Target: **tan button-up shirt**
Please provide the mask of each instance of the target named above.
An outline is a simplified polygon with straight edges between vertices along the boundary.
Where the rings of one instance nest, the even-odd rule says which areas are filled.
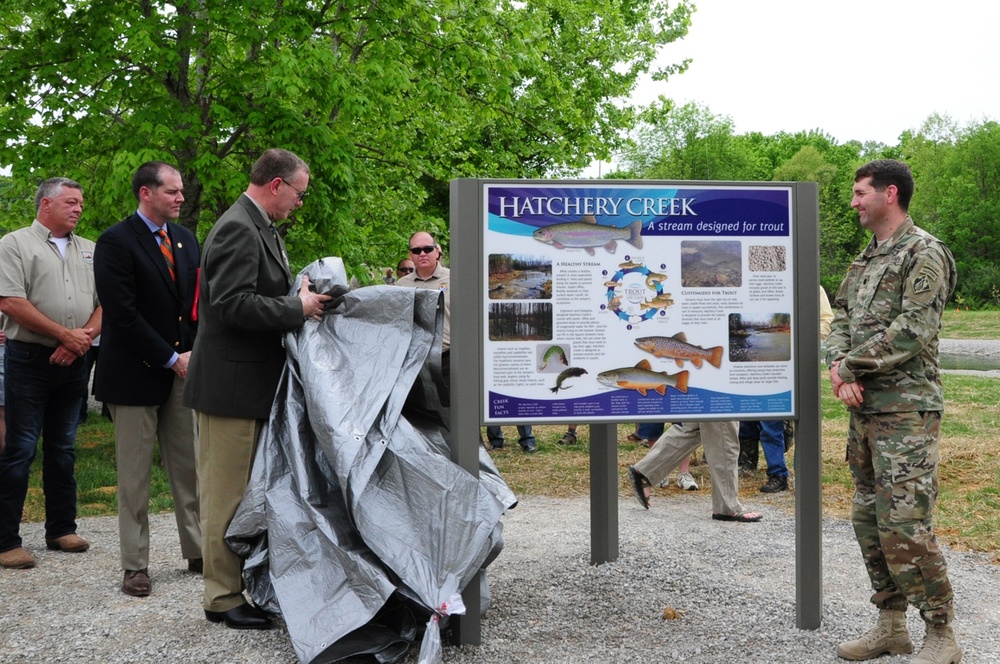
[[[440,290],[444,292],[444,317],[442,347],[442,351],[450,349],[450,270],[439,263],[432,275],[425,279],[420,278],[415,271],[397,279],[396,285],[400,286]]]
[[[30,227],[16,230],[0,238],[0,296],[24,298],[49,319],[69,329],[83,328],[99,304],[96,291],[93,266],[94,242],[70,233],[64,260],[58,248],[49,240],[51,232],[35,219]],[[59,343],[56,339],[35,332],[21,326],[10,317],[4,317],[3,329],[8,339],[57,347]]]

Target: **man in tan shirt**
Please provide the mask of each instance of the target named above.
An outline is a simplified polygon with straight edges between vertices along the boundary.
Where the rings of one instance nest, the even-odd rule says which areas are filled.
[[[43,441],[44,459],[43,482],[46,510],[45,535],[47,548],[67,552],[85,552],[90,544],[76,534],[76,495],[74,443],[82,400],[86,398],[88,377],[82,358],[101,331],[101,309],[96,296],[93,266],[94,243],[73,233],[83,209],[82,186],[67,178],[53,178],[42,182],[35,195],[36,219],[31,225],[0,238],[0,313],[4,314],[6,389],[7,444],[0,458],[0,566],[7,568],[33,568],[37,561],[22,545],[19,530],[30,470],[40,437]]]

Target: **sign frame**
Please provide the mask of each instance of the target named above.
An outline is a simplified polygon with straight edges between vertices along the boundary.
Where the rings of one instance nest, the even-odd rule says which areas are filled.
[[[453,310],[460,313],[451,319],[451,459],[478,477],[479,432],[487,417],[484,406],[486,321],[484,293],[487,286],[485,263],[487,256],[483,216],[486,186],[635,186],[690,188],[719,187],[763,188],[786,187],[790,190],[791,222],[792,322],[793,408],[786,419],[796,419],[795,496],[796,628],[819,629],[822,612],[822,466],[820,420],[819,260],[819,189],[817,183],[594,180],[523,180],[453,179],[450,186],[450,260]],[[598,565],[618,558],[618,502],[619,478],[614,424],[641,420],[628,414],[616,422],[608,420],[593,422],[591,429],[591,562]],[[452,639],[459,644],[479,644],[481,637],[479,580],[470,583],[463,594],[468,614],[457,617]],[[566,419],[531,418],[517,421],[522,424],[561,422]],[[701,417],[705,420],[734,419],[730,417]],[[580,418],[578,424],[592,424],[589,418]],[[516,423],[506,419],[495,423]],[[661,414],[654,421],[665,421]]]

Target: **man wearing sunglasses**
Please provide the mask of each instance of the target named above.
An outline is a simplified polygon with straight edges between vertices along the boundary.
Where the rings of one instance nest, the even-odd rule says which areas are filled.
[[[401,276],[395,284],[402,286],[436,289],[444,292],[444,327],[442,347],[443,356],[442,361],[447,362],[446,357],[450,348],[450,270],[440,265],[441,251],[439,246],[431,234],[422,230],[413,234],[409,240],[409,252],[415,271]]]

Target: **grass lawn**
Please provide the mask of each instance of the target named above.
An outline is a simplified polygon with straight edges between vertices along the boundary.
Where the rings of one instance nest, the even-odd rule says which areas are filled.
[[[955,548],[995,552],[994,560],[1000,564],[1000,449],[996,437],[1000,416],[1000,380],[948,374],[944,376],[946,409],[942,423],[940,494],[935,514],[935,527],[939,540]],[[497,465],[516,494],[568,496],[589,496],[589,439],[586,427],[579,427],[580,444],[569,448],[556,443],[566,428],[559,426],[535,426],[539,452],[534,455],[525,455],[515,443],[492,453]],[[848,412],[831,393],[828,377],[824,375],[822,399],[823,514],[849,519],[854,486],[845,459]],[[740,478],[740,496],[748,510],[762,504],[774,505],[794,513],[793,492],[766,497],[757,490],[766,480],[762,453],[760,468],[754,475]],[[618,431],[619,496],[621,500],[633,500],[625,473],[625,466],[641,459],[647,451],[643,446],[629,442],[626,437],[632,430],[631,425],[620,425]],[[707,492],[711,482],[706,466],[695,463],[690,467],[703,492]],[[682,493],[676,486],[653,489],[654,500],[668,500]],[[513,427],[506,427],[505,434],[516,437]],[[795,446],[810,444],[796,437]],[[787,461],[792,468],[791,453]]]
[[[1000,338],[1000,311],[972,311],[949,309],[944,312],[941,337],[951,339],[988,340]]]
[[[942,425],[940,495],[934,520],[939,539],[954,547],[997,552],[996,561],[1000,564],[1000,446],[996,443],[1000,421],[1000,380],[947,374],[944,378],[946,409]],[[556,444],[565,429],[561,426],[537,426],[538,453],[525,455],[513,439],[504,449],[492,452],[495,461],[515,493],[569,497],[589,495],[589,437],[587,427],[580,427],[580,445],[567,447]],[[116,514],[116,473],[113,426],[93,412],[79,431],[77,443],[77,479],[80,516]],[[846,409],[831,395],[825,370],[822,398],[823,499],[824,514],[847,518],[853,489],[844,457],[848,416]],[[946,311],[943,338],[994,339],[1000,326],[1000,312],[970,312]],[[625,478],[625,466],[642,458],[647,449],[627,440],[632,424],[618,427],[618,461],[620,468],[620,494],[623,500],[632,500]],[[166,475],[160,466],[158,451],[154,459],[151,513],[173,509]],[[39,459],[34,463],[24,515],[25,520],[40,521],[44,518]],[[741,478],[741,495],[750,509],[765,497],[756,490],[766,479],[762,469],[754,476]],[[766,498],[767,502],[794,511],[792,492]],[[706,466],[694,464],[691,471],[706,492],[710,482]],[[668,500],[680,491],[676,487],[654,489],[655,498]],[[796,445],[810,444],[797,438]],[[511,426],[507,428],[508,435],[515,435]]]

